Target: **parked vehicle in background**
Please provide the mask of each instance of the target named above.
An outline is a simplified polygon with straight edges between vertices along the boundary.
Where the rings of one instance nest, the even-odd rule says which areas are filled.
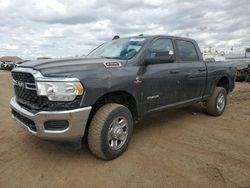
[[[1,62],[0,60],[0,69],[3,70],[4,68],[4,62]]]
[[[223,62],[211,63],[205,62],[196,41],[187,38],[159,35],[155,36],[142,36],[123,38],[118,38],[100,45],[84,58],[53,59],[30,62],[26,62],[17,66],[12,72],[14,83],[15,96],[10,101],[12,116],[22,127],[32,134],[43,139],[75,141],[81,143],[84,135],[88,136],[88,145],[93,154],[105,160],[111,160],[121,155],[126,149],[132,136],[134,124],[150,113],[164,109],[181,107],[201,102],[205,103],[208,114],[215,116],[223,115],[227,102],[227,94],[233,90],[235,85],[236,66],[232,64]]]
[[[236,81],[243,81],[250,82],[250,66],[249,64],[246,68],[245,66],[243,67],[238,66],[237,71],[236,77]]]
[[[9,71],[13,69],[14,68],[16,63],[20,61],[24,61],[22,59],[16,56],[4,56],[0,57],[0,62],[4,62],[1,64],[1,69],[5,70],[9,70]]]
[[[216,55],[208,54],[203,54],[204,61],[211,62],[219,62],[226,61],[226,60],[225,56]]]
[[[202,55],[203,55],[203,57],[204,61],[211,62],[217,62],[226,61],[225,54],[225,52],[224,51],[218,52],[218,50],[217,49],[213,49],[211,46],[208,51],[205,50]]]
[[[2,62],[1,67],[2,70],[11,70],[11,65],[8,64],[10,63]]]
[[[244,82],[249,82],[250,80],[250,58],[248,59],[231,59],[227,60],[230,61],[230,62],[235,64],[237,66],[236,81],[242,82],[246,81]]]
[[[15,66],[15,62],[6,62],[6,70],[11,71]]]
[[[2,62],[1,65],[1,69],[3,70],[7,70],[11,71],[12,69],[18,65],[19,65],[25,62],[28,62],[30,60],[20,60],[22,61],[14,62]]]

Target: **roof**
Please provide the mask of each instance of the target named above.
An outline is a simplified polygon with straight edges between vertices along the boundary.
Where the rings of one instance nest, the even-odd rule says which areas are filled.
[[[2,56],[1,58],[0,56],[0,61],[3,62],[15,62],[23,60],[19,57],[15,56]]]
[[[159,37],[166,37],[176,39],[190,40],[194,40],[191,38],[181,37],[177,36],[165,35],[137,35],[139,36],[135,36],[123,37],[126,38],[151,38],[151,39]],[[122,36],[121,38],[123,38]]]

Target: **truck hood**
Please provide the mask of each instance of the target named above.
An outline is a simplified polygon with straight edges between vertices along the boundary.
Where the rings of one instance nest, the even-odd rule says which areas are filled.
[[[18,65],[18,67],[28,68],[32,68],[40,72],[45,76],[54,77],[71,77],[75,75],[79,75],[79,73],[88,72],[86,73],[103,71],[108,69],[110,69],[103,64],[106,63],[118,63],[122,66],[124,66],[125,65],[127,61],[125,60],[108,59],[102,58],[87,58],[84,57],[80,58],[71,58],[57,59],[41,60],[30,62],[26,62],[22,64]],[[114,68],[116,67],[111,67]]]

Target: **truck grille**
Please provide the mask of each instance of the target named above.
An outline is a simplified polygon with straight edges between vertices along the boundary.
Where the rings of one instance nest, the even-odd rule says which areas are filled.
[[[27,107],[33,109],[38,109],[39,105],[41,102],[41,97],[38,96],[36,90],[34,77],[30,73],[18,72],[12,72],[12,76],[14,80],[15,84],[14,85],[14,89],[17,101]]]
[[[34,76],[33,78],[32,74],[28,73],[18,72],[12,72],[12,75],[13,79],[18,81],[30,83],[35,83]]]
[[[27,72],[22,72],[12,71],[12,75],[14,82],[14,89],[17,102],[22,106],[26,108],[35,112],[35,111],[44,110],[48,111],[61,110],[65,110],[74,109],[80,107],[82,96],[77,96],[75,100],[71,101],[49,101],[47,97],[43,96],[38,96],[37,93],[35,84],[35,80],[32,74]]]

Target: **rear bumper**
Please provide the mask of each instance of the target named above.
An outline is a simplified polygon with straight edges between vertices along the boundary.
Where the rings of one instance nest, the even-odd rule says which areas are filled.
[[[84,134],[89,115],[92,108],[91,106],[72,110],[62,111],[41,111],[37,113],[33,113],[29,111],[21,106],[16,102],[15,97],[13,97],[10,102],[11,109],[18,113],[18,116],[12,114],[12,118],[27,131],[32,134],[40,138],[48,140],[65,141],[76,141],[82,138]],[[58,120],[64,120],[68,121],[68,127],[63,130],[45,130],[44,123],[49,120],[53,121]],[[28,119],[30,123],[32,120],[36,129],[32,129],[26,123],[23,119]]]

